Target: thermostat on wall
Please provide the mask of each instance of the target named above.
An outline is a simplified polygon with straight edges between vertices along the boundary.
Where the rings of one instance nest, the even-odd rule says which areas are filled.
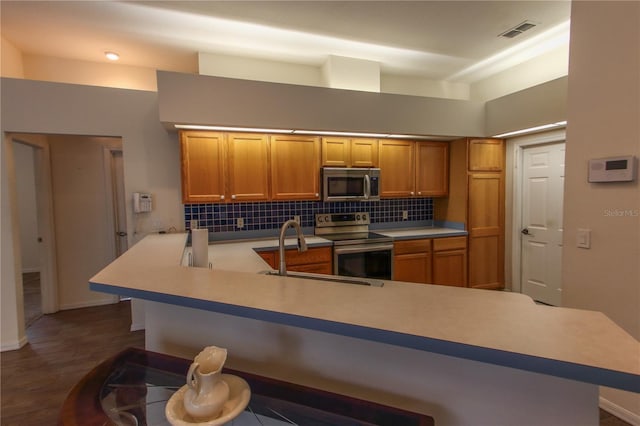
[[[635,180],[635,165],[636,161],[634,156],[622,156],[620,157],[614,157],[589,160],[588,182],[622,182]]]

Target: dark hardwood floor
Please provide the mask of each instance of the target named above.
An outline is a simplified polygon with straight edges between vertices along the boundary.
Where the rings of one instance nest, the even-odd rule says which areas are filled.
[[[37,272],[22,273],[23,281],[23,295],[24,305],[25,327],[29,327],[33,323],[42,316],[42,303],[40,283],[40,273]]]
[[[0,353],[1,377],[1,405],[0,418],[2,426],[28,426],[55,425],[62,404],[68,392],[82,377],[96,365],[127,347],[137,347],[144,348],[144,331],[130,332],[130,302],[121,302],[116,304],[96,307],[64,311],[40,317],[26,332],[30,343],[18,350]]]
[[[71,388],[88,372],[99,363],[128,347],[144,348],[144,331],[130,332],[130,302],[121,302],[116,304],[64,311],[39,317],[27,330],[29,344],[18,350],[0,353],[1,385],[1,396],[0,422],[1,426],[39,426],[56,424],[60,408]],[[627,426],[631,425],[600,409],[600,426]]]

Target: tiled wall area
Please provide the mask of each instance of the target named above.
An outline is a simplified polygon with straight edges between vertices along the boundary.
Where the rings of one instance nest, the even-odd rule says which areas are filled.
[[[370,213],[371,223],[402,222],[402,211],[406,210],[408,214],[408,221],[420,221],[433,220],[433,204],[431,198],[409,198],[384,200],[372,202],[334,202],[328,203],[317,201],[294,201],[276,202],[189,204],[184,205],[185,213],[185,228],[190,229],[191,220],[196,219],[200,228],[206,227],[211,232],[248,231],[278,229],[287,219],[292,219],[294,215],[300,215],[302,227],[313,227],[315,223],[315,215],[319,213],[335,213],[366,212]],[[236,228],[237,218],[242,218],[244,222],[244,228]]]

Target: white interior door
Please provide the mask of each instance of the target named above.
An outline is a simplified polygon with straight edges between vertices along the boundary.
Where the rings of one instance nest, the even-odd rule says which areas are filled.
[[[548,304],[558,306],[561,301],[562,220],[564,177],[564,165],[565,143],[558,143],[527,148],[523,150],[522,209],[521,252],[521,273],[522,293],[527,294],[535,300]]]

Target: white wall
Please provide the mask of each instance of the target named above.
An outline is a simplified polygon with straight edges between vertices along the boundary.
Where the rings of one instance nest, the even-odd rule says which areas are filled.
[[[13,142],[3,139],[0,151],[0,171],[1,175],[0,182],[1,190],[0,227],[0,293],[2,306],[0,321],[0,350],[17,349],[26,343],[24,320],[24,313],[20,259],[19,236],[17,232],[19,227],[17,218],[18,214],[14,168],[11,160],[13,156]]]
[[[563,306],[602,311],[635,338],[640,340],[640,185],[636,176],[636,182],[603,184],[587,183],[588,159],[619,155],[634,155],[640,158],[640,6],[640,2],[593,2],[573,1],[572,6],[571,49],[569,67],[568,117],[564,217],[563,286]],[[640,422],[640,394],[630,394],[604,389],[601,396],[622,406],[637,415],[636,421]],[[576,248],[576,232],[579,227],[591,229],[591,249]]]
[[[21,270],[23,273],[28,272],[38,272],[40,268],[39,248],[37,240],[38,234],[35,173],[34,166],[34,152],[31,146],[19,143],[15,143],[13,147],[16,176],[16,186],[20,228],[19,229],[22,266]]]
[[[565,44],[549,52],[503,71],[476,82],[470,85],[470,94],[469,99],[480,101],[487,101],[506,95],[568,75],[569,44]]]
[[[154,91],[156,90],[156,82],[155,69],[124,65],[115,63],[99,63],[25,54],[23,58],[24,68],[24,78],[43,81],[52,81],[66,83],[82,84],[106,87]]]
[[[2,36],[1,41],[0,50],[1,54],[0,67],[0,75],[4,77],[17,78],[24,78],[23,60],[21,51],[17,48],[9,41]]]
[[[183,230],[184,215],[181,204],[179,147],[176,134],[169,134],[159,122],[157,94],[153,92],[137,91],[2,78],[1,128],[2,132],[111,136],[121,137],[123,144],[129,242],[130,247],[147,232],[174,227],[178,230]],[[13,238],[13,221],[18,216],[10,211],[17,199],[10,191],[14,184],[8,181],[7,152],[13,158],[6,142],[2,148],[3,165],[0,178],[2,185],[2,283],[1,337],[3,349],[24,342],[24,327],[21,313],[15,310],[21,307],[21,282],[15,271],[20,259],[19,241]],[[134,235],[134,224],[131,199],[134,191],[145,191],[153,194],[156,209],[138,222],[138,233]]]

